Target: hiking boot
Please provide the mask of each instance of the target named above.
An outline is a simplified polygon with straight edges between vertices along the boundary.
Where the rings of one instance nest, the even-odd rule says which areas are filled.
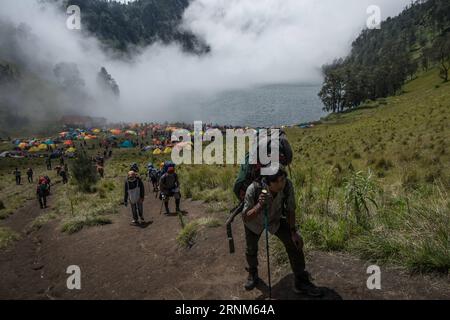
[[[138,221],[134,220],[132,220],[131,223],[133,225],[137,225],[138,223]]]
[[[309,274],[305,271],[305,276],[300,279],[296,279],[295,284],[293,290],[296,294],[302,294],[306,295],[310,297],[319,297],[323,296],[323,293],[321,289],[317,287],[311,282]]]
[[[247,270],[249,273],[247,281],[244,286],[245,288],[245,290],[250,291],[254,289],[255,289],[258,284],[259,281],[258,272],[257,270],[253,270],[247,269]]]

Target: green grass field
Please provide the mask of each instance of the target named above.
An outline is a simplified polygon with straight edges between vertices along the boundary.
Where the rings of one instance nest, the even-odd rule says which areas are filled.
[[[367,103],[356,111],[329,116],[311,129],[288,128],[287,133],[295,154],[291,177],[296,190],[298,222],[307,248],[328,251],[346,251],[373,262],[402,266],[411,271],[448,273],[450,266],[449,238],[450,228],[450,205],[448,194],[450,187],[449,148],[450,126],[450,83],[442,84],[435,69],[405,85],[402,95]],[[58,219],[62,232],[74,233],[85,227],[111,223],[111,214],[117,213],[123,197],[123,183],[131,162],[137,162],[143,171],[148,162],[158,164],[169,157],[156,157],[134,150],[114,150],[114,157],[105,166],[105,177],[87,194],[80,191],[73,181],[65,186],[59,186],[52,209],[39,217],[30,225],[32,231],[53,219]],[[191,166],[183,165],[178,168],[184,197],[204,201],[208,209],[203,221],[190,221],[178,236],[179,245],[190,246],[201,227],[216,227],[222,224],[213,213],[223,212],[233,207],[237,201],[231,192],[238,166]],[[17,163],[24,174],[31,161],[38,171],[43,171],[43,160],[22,160],[1,159],[0,182],[0,219],[12,214],[28,200],[34,199],[34,185],[24,185],[20,190],[15,187],[12,172]],[[288,262],[281,244],[272,238],[272,254],[281,265]],[[3,228],[0,233],[0,243],[4,246],[18,237],[9,230]]]

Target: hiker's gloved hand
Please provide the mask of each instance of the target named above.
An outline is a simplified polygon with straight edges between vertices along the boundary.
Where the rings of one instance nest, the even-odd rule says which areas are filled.
[[[298,250],[302,250],[304,245],[302,237],[299,235],[297,231],[293,231],[291,234],[292,241],[293,241],[296,246]]]

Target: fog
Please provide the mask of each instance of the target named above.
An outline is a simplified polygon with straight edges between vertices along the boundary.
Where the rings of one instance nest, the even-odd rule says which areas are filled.
[[[29,83],[25,91],[30,96],[23,100],[23,93],[10,98],[23,113],[29,114],[36,110],[47,110],[49,115],[57,108],[68,114],[76,113],[107,117],[110,121],[149,121],[182,120],[188,115],[192,116],[190,106],[198,100],[203,100],[223,91],[276,83],[321,83],[320,66],[348,53],[352,42],[365,25],[369,16],[366,12],[368,6],[374,4],[381,8],[382,19],[398,14],[410,0],[244,0],[194,0],[186,11],[181,28],[191,31],[211,46],[211,52],[201,56],[185,53],[176,44],[164,46],[158,43],[142,49],[139,54],[127,60],[119,60],[110,52],[103,52],[96,38],[83,36],[80,31],[66,29],[66,14],[48,5],[44,7],[35,0],[1,0],[0,22],[14,25],[27,24],[29,36],[15,36],[13,47],[4,39],[0,39],[0,61],[12,59],[18,63],[25,64],[29,70],[50,83],[56,82],[54,68],[57,63],[76,63],[84,84],[79,90],[64,90],[56,100],[48,103],[57,105],[50,108],[43,97],[33,100],[34,93]],[[121,95],[117,101],[100,90],[96,81],[97,73],[103,65],[119,84]],[[9,94],[4,91],[0,91],[3,98]]]

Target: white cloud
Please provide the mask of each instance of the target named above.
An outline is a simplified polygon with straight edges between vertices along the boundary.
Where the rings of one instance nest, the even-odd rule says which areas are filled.
[[[95,95],[94,75],[101,66],[105,66],[117,81],[121,90],[121,108],[111,116],[117,119],[138,120],[167,119],[168,109],[178,113],[188,112],[180,102],[187,96],[203,97],[220,91],[269,83],[300,82],[320,82],[320,65],[348,53],[351,43],[364,26],[367,19],[366,8],[373,3],[379,5],[384,18],[398,13],[410,0],[379,0],[375,2],[369,0],[194,0],[185,13],[183,28],[193,31],[211,45],[212,53],[202,56],[196,56],[183,53],[177,45],[163,46],[157,44],[150,46],[132,62],[114,61],[99,49],[95,39],[80,39],[79,34],[65,29],[65,17],[61,15],[57,19],[52,11],[41,12],[33,0],[3,0],[0,16],[12,18],[16,22],[27,22],[40,39],[40,47],[34,48],[30,58],[50,63],[57,61],[76,61]],[[99,102],[99,113],[109,109]]]

